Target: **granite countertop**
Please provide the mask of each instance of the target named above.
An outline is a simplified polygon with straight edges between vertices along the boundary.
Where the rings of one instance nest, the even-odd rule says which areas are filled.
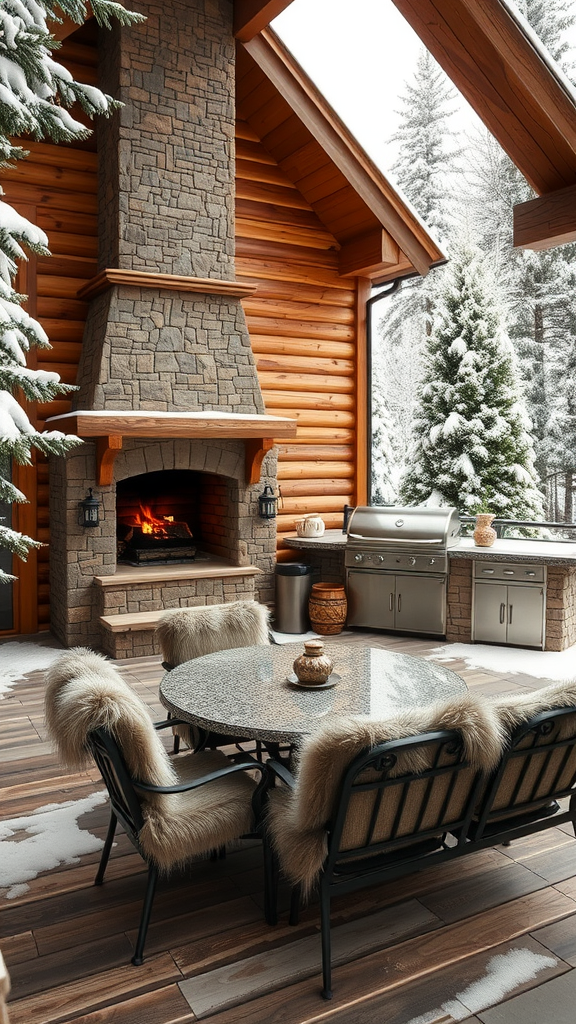
[[[492,547],[477,547],[472,537],[461,539],[458,546],[449,549],[448,554],[451,559],[469,559],[500,562],[539,563],[550,565],[576,565],[576,543],[553,542],[524,539],[497,539]]]
[[[343,533],[341,529],[327,529],[321,537],[306,538],[293,535],[283,538],[285,545],[291,548],[300,549],[344,550],[347,540],[347,535]]]
[[[522,539],[497,539],[492,547],[476,547],[472,537],[461,538],[457,546],[448,550],[449,558],[526,563],[540,563],[548,565],[576,565],[576,543],[568,543]],[[338,550],[344,551],[348,537],[338,529],[329,529],[321,537],[311,538],[303,538],[295,535],[284,538],[285,546],[295,549]]]

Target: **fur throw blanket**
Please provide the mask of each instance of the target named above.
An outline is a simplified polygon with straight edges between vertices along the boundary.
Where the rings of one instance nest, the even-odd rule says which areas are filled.
[[[49,733],[55,742],[61,758],[69,767],[82,768],[92,759],[87,744],[88,734],[96,728],[104,728],[115,738],[131,776],[140,781],[157,785],[170,786],[200,778],[230,764],[225,755],[217,751],[185,754],[171,761],[151,720],[147,707],[116,670],[104,657],[87,649],[77,648],[65,653],[49,670],[45,700],[46,719]],[[137,838],[145,857],[155,863],[164,872],[197,856],[224,845],[250,830],[252,822],[251,800],[256,783],[242,771],[189,791],[175,794],[150,794],[140,797],[144,823]]]
[[[269,644],[269,612],[267,608],[255,601],[239,601],[226,604],[173,609],[163,613],[154,635],[159,641],[165,661],[174,666],[201,656],[223,650],[247,646]]]
[[[518,727],[525,723],[538,714],[558,708],[574,707],[576,712],[576,680],[571,681],[562,681],[533,691],[494,698],[490,703],[508,736]],[[567,716],[566,725],[572,731],[567,735],[572,735],[575,727],[575,719],[571,716]]]
[[[488,704],[470,694],[465,694],[449,702],[406,711],[385,721],[374,721],[358,718],[340,718],[328,723],[309,737],[302,750],[294,790],[279,789],[271,791],[268,813],[268,825],[271,838],[284,872],[292,883],[300,883],[307,892],[315,883],[327,853],[326,827],[333,813],[335,801],[344,773],[354,758],[364,750],[379,743],[436,730],[456,730],[462,734],[465,755],[471,766],[469,778],[479,769],[487,773],[498,763],[503,747],[504,733],[496,715]],[[390,776],[422,771],[428,766],[432,755],[428,748],[422,751],[415,750],[402,754]]]
[[[63,654],[48,671],[45,698],[45,712],[48,731],[57,748],[62,761],[69,767],[81,769],[93,760],[87,745],[88,734],[97,728],[104,728],[115,738],[121,750],[130,774],[141,781],[157,785],[175,785],[177,779],[162,742],[152,723],[147,707],[123,679],[115,667],[101,655],[85,648],[74,648]]]

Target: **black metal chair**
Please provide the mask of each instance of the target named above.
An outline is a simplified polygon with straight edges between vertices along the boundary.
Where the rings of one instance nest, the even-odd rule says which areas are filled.
[[[253,600],[244,600],[221,605],[198,606],[187,608],[168,609],[162,616],[155,631],[163,656],[162,667],[169,672],[179,665],[208,654],[240,647],[269,644],[269,609]],[[234,745],[241,750],[243,744],[253,742],[243,737],[212,732],[187,723],[173,723],[174,752],[178,754],[181,739],[192,749],[197,751],[207,748],[213,749],[223,746]],[[257,743],[253,750],[260,759],[261,746]]]
[[[331,970],[330,904],[333,895],[350,892],[361,887],[407,874],[434,861],[447,859],[455,854],[446,843],[447,833],[460,833],[456,843],[463,844],[483,780],[482,772],[472,768],[463,753],[462,737],[458,732],[442,730],[412,737],[385,742],[364,751],[352,760],[338,786],[332,812],[324,830],[325,853],[317,872],[320,894],[322,949],[323,996],[328,999],[332,996]],[[297,923],[302,858],[305,854],[306,835],[304,830],[290,851],[286,848],[285,809],[279,806],[276,815],[269,817],[264,840],[268,923],[276,924],[279,867],[294,885],[290,916],[290,923]],[[268,761],[267,770],[293,790],[298,784],[285,765]],[[402,762],[414,754],[428,765],[417,774],[401,771]],[[300,793],[302,819],[306,817],[306,793]],[[274,800],[274,790],[269,795]]]
[[[144,948],[159,872],[159,866],[148,841],[148,849],[143,846],[141,837],[146,825],[146,801],[152,794],[163,795],[188,793],[201,787],[213,785],[217,781],[239,772],[263,771],[263,766],[249,757],[241,762],[228,763],[193,780],[172,786],[156,786],[132,779],[117,743],[111,734],[103,729],[98,729],[88,735],[88,744],[108,790],[111,803],[111,815],[106,839],[94,885],[102,885],[118,822],[122,825],[131,842],[148,866],[148,879],[135,950],[131,963],[142,965]],[[207,822],[202,826],[207,840],[195,851],[196,855],[214,851],[223,845],[230,836],[225,837]],[[252,799],[252,819],[258,821],[261,785],[245,792],[248,800]],[[170,866],[163,851],[161,870],[166,871]],[[174,856],[174,866],[181,864],[181,849]],[[195,756],[204,761],[203,755],[184,755],[185,761]],[[218,805],[222,804],[222,786],[217,797]],[[156,727],[166,727],[172,725],[170,720]],[[239,798],[237,794],[231,794],[231,803]],[[249,830],[240,828],[238,837]]]
[[[263,785],[263,766],[247,755],[233,762],[220,751],[189,752],[169,757],[158,731],[174,724],[171,720],[154,727],[147,707],[111,663],[100,655],[86,649],[74,649],[64,653],[48,671],[45,702],[47,728],[65,765],[82,770],[94,757],[109,792],[111,804],[110,822],[95,883],[102,884],[118,821],[122,823],[129,838],[148,866],[148,880],[133,963],[141,964],[158,874],[167,874],[195,858],[222,850],[226,844],[252,833],[258,824],[260,788],[250,773],[255,772]]]

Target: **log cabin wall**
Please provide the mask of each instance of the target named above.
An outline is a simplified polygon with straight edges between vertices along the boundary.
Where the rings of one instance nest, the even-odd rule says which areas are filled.
[[[364,383],[365,334],[363,301],[369,286],[363,279],[345,278],[338,275],[338,242],[323,226],[311,207],[277,164],[245,121],[236,122],[236,258],[237,278],[258,285],[256,293],[243,302],[267,413],[296,417],[299,427],[296,439],[279,443],[278,479],[283,499],[277,517],[279,558],[293,559],[293,551],[282,551],[283,534],[294,532],[296,518],[311,511],[321,514],[328,528],[341,527],[343,505],[365,500],[363,466],[358,470],[358,441],[365,436],[364,416],[358,409],[359,389]]]
[[[268,413],[298,418],[298,434],[292,443],[279,443],[279,481],[284,499],[277,520],[279,548],[285,533],[294,532],[296,518],[305,512],[320,512],[329,528],[341,526],[343,504],[364,500],[357,474],[358,419],[357,415],[358,377],[362,378],[362,319],[364,282],[338,276],[338,244],[245,122],[237,127],[236,210],[236,242],[237,278],[258,285],[258,293],[243,303]],[[31,366],[59,372],[64,383],[75,383],[88,304],[76,298],[79,288],[97,272],[97,159],[95,139],[75,147],[29,142],[30,156],[1,174],[7,201],[48,233],[52,258],[32,258],[22,269],[18,285],[29,297],[26,308],[39,319],[51,340],[52,350],[38,351],[29,361]],[[30,634],[50,627],[48,547],[16,566],[14,634]],[[16,527],[49,544],[48,463],[41,455],[30,468],[15,467],[15,480],[31,501],[16,509]],[[97,83],[97,39],[83,28],[81,42],[66,39],[57,58],[84,82]],[[70,400],[61,399],[29,411],[32,419],[42,430],[47,417],[70,410]],[[287,549],[278,558],[293,556]]]
[[[11,168],[3,169],[1,179],[6,201],[47,233],[52,257],[31,256],[18,275],[17,288],[29,296],[25,308],[41,322],[52,344],[51,350],[36,349],[29,357],[28,364],[35,368],[58,372],[65,383],[75,382],[88,303],[76,299],[77,290],[97,272],[96,144],[93,136],[89,141],[75,146],[24,141],[30,155]],[[26,564],[15,558],[13,567],[19,579],[14,586],[14,624],[8,633],[29,634],[48,629],[50,623],[48,546],[30,554]],[[29,504],[14,507],[14,526],[48,545],[50,534],[48,504],[48,461],[38,453],[31,467],[13,467],[14,481],[29,498]],[[56,58],[84,83],[97,84],[97,52],[93,29],[80,30],[87,41],[79,42],[65,41]],[[71,402],[64,398],[28,409],[32,423],[42,430],[47,417],[69,411]]]

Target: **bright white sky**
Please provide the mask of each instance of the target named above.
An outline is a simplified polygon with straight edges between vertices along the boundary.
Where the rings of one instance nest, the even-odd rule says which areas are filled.
[[[274,28],[364,148],[384,172],[388,171],[396,156],[398,146],[387,142],[398,126],[398,96],[405,92],[404,83],[412,80],[422,42],[390,0],[329,0],[296,0],[272,23]],[[480,125],[480,121],[464,99],[456,92],[458,113],[453,122],[453,129]]]

